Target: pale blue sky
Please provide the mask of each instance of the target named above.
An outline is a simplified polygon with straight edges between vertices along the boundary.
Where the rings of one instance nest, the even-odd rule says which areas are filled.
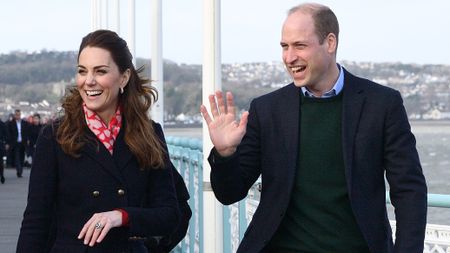
[[[373,1],[351,0],[325,0],[320,2],[331,7],[339,19],[341,30],[338,60],[415,63],[424,64],[450,64],[450,0],[381,0]],[[7,53],[14,50],[27,51],[31,52],[42,49],[53,50],[77,50],[82,37],[90,31],[91,23],[91,0],[10,0],[2,1],[0,20],[1,34],[0,53]],[[227,63],[236,63],[281,60],[279,43],[281,27],[288,9],[303,1],[291,0],[221,0],[222,16],[222,62]],[[163,0],[163,57],[179,63],[202,63],[202,10],[203,0]],[[136,0],[136,57],[150,58],[150,16],[151,0]],[[121,16],[121,36],[127,38],[127,0],[121,0],[122,9]]]

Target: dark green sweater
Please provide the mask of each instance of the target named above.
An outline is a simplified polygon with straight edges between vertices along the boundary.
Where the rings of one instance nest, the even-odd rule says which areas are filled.
[[[271,247],[275,249],[277,253],[285,252],[342,253],[364,253],[369,252],[367,245],[356,223],[351,207],[346,186],[341,134],[342,92],[337,96],[329,98],[311,98],[302,96],[301,102],[300,125],[300,149],[298,167],[294,182],[294,186],[287,212],[279,228],[271,242]]]

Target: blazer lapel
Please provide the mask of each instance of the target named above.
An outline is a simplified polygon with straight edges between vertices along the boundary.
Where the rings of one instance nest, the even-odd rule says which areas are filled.
[[[108,173],[120,182],[124,184],[123,178],[113,158],[107,149],[105,148],[103,144],[99,142],[95,142],[95,143],[91,141],[83,146],[82,151],[85,155],[89,157],[98,163],[100,168]],[[86,134],[90,135],[89,138],[98,138],[87,128]]]
[[[354,147],[355,135],[357,131],[362,111],[364,105],[365,99],[364,91],[362,87],[358,86],[356,78],[344,69],[344,80],[343,99],[342,132],[342,140],[344,160],[345,172],[346,177],[349,196],[351,196],[352,174],[352,164]]]
[[[282,141],[285,142],[286,154],[288,157],[289,167],[294,169],[288,172],[292,174],[289,178],[293,178],[297,164],[298,157],[299,153],[299,134],[300,100],[300,88],[296,87],[293,83],[291,83],[289,89],[287,89],[280,103],[280,111],[276,112],[280,115],[279,119],[281,128],[279,128],[284,130],[283,137],[284,137]]]

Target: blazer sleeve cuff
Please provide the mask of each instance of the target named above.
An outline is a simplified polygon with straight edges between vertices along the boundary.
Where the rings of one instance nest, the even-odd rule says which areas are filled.
[[[211,164],[215,164],[226,163],[236,158],[237,156],[237,151],[233,154],[230,156],[224,157],[219,154],[215,148],[216,147],[213,147],[208,158],[208,160],[210,163]]]

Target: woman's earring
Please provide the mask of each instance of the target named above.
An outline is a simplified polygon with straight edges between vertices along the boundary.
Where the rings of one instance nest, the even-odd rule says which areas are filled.
[[[124,92],[124,88],[122,87],[120,87],[120,93],[123,94]]]

